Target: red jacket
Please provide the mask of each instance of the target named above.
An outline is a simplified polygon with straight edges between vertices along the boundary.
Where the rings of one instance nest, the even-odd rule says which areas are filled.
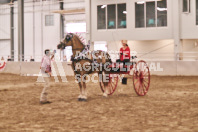
[[[128,46],[125,50],[122,48],[120,48],[120,60],[123,61],[125,59],[130,59],[130,48]]]

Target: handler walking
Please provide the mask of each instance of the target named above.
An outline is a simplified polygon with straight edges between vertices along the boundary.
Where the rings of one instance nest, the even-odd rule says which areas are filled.
[[[41,68],[42,77],[43,77],[45,82],[44,87],[41,94],[40,100],[40,104],[47,104],[51,103],[51,102],[47,100],[48,91],[50,86],[51,69],[51,59],[53,59],[54,55],[50,58],[50,51],[51,50],[47,49],[45,50],[45,54],[43,58],[42,57],[41,65],[40,70]]]

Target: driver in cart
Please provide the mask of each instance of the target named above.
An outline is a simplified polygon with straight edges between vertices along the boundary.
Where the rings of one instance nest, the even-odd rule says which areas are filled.
[[[127,40],[121,40],[122,46],[120,49],[119,55],[120,57],[120,59],[116,60],[116,62],[123,63],[125,66],[125,63],[130,62],[130,49],[127,43]]]
[[[130,49],[127,43],[127,40],[121,40],[122,46],[120,49],[119,55],[120,57],[120,59],[116,60],[116,62],[121,63],[123,63],[123,65],[127,65],[127,63],[130,63]],[[122,84],[127,84],[127,78],[124,77],[122,80]],[[127,71],[127,69],[124,70]]]

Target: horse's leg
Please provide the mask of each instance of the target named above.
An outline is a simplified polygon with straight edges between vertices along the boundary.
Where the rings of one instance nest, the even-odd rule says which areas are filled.
[[[104,90],[103,97],[108,97],[108,87],[107,82],[103,82],[104,84]]]
[[[82,101],[82,84],[81,75],[78,75],[78,77],[75,73],[75,78],[78,82],[79,87],[80,89],[80,93],[78,97],[78,101]]]
[[[82,78],[81,78],[83,86],[82,91],[82,101],[86,101],[87,100],[87,96],[86,85],[86,77]]]
[[[78,83],[80,90],[80,95],[78,96],[78,100],[81,101],[82,97],[82,86],[81,82],[78,82]]]
[[[108,97],[108,80],[106,78],[106,72],[104,76],[102,74],[102,82],[104,85],[104,90],[103,97]]]

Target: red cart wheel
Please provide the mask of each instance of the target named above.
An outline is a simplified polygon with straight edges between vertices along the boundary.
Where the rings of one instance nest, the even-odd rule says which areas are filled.
[[[102,74],[102,77],[103,81],[107,80],[106,81],[108,82],[102,82],[101,80],[100,82],[100,86],[103,93],[104,93],[105,89],[104,86],[106,83],[107,87],[106,85],[107,89],[107,94],[110,95],[114,93],[117,87],[118,83],[118,75],[116,74],[110,74],[112,73],[108,74],[108,76],[105,76],[105,74]],[[110,79],[105,79],[105,77],[108,77]]]
[[[149,68],[145,61],[141,60],[140,62],[139,60],[135,67],[133,74],[133,83],[135,91],[138,94],[136,95],[142,96],[146,95],[146,94],[148,91],[150,84],[150,73]]]

